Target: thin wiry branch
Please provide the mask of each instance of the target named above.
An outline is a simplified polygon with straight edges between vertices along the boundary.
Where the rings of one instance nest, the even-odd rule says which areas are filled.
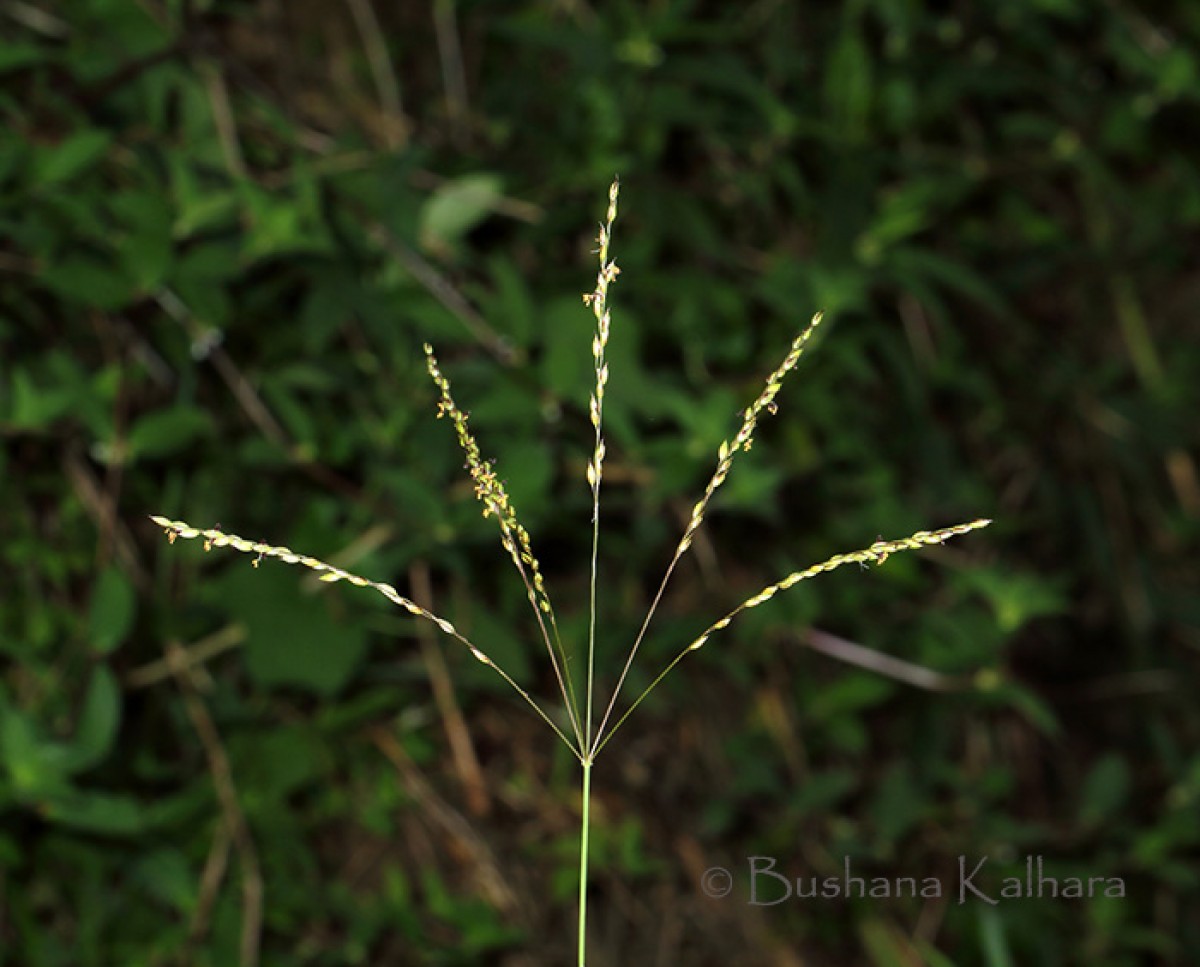
[[[686,655],[701,648],[713,634],[729,626],[739,614],[762,604],[780,592],[788,589],[803,581],[850,563],[881,565],[894,553],[942,543],[946,540],[988,526],[992,521],[988,519],[979,519],[974,521],[934,531],[919,531],[906,538],[888,541],[881,540],[861,550],[837,555],[801,571],[794,572],[745,600],[726,615],[711,625],[678,654],[638,697],[609,731],[599,735],[593,752],[598,753],[629,716]]]
[[[600,227],[598,239],[599,270],[594,291],[584,295],[584,302],[592,307],[597,327],[592,346],[596,385],[590,400],[590,417],[594,430],[594,451],[587,467],[587,479],[591,489],[593,503],[592,522],[592,538],[589,587],[589,622],[587,656],[585,725],[582,746],[586,756],[591,742],[594,684],[597,600],[600,489],[603,473],[605,446],[602,430],[605,391],[609,375],[606,355],[611,319],[608,304],[608,289],[619,273],[616,263],[608,258],[613,224],[616,218],[619,181],[615,179],[610,188],[606,222]]]
[[[433,622],[441,631],[462,643],[476,659],[499,674],[579,758],[580,750],[516,681],[480,649],[457,630],[451,622],[423,608],[401,594],[391,585],[370,580],[310,556],[300,554],[286,547],[248,540],[235,534],[228,534],[216,528],[202,529],[161,516],[151,515],[150,519],[165,530],[169,540],[204,538],[204,550],[209,551],[215,547],[230,547],[243,553],[255,555],[254,566],[265,558],[274,558],[289,564],[299,564],[318,573],[322,582],[332,583],[343,581],[359,587],[369,587],[409,613]]]
[[[578,704],[571,678],[566,671],[568,662],[538,560],[533,553],[528,533],[518,519],[510,498],[490,462],[483,459],[477,443],[469,430],[467,415],[460,410],[453,399],[449,381],[441,371],[431,346],[426,344],[427,369],[441,394],[438,417],[447,416],[454,425],[456,434],[467,461],[467,468],[475,484],[476,496],[484,506],[483,517],[495,516],[501,531],[501,543],[509,554],[525,586],[530,604],[535,614],[579,748],[584,749],[585,743],[580,726]],[[551,625],[548,631],[545,618]]]
[[[678,563],[690,547],[696,533],[703,521],[711,498],[724,482],[738,453],[750,449],[760,415],[764,409],[773,416],[777,411],[776,397],[786,376],[798,363],[808,342],[822,320],[822,314],[818,312],[794,340],[787,356],[768,378],[760,395],[743,413],[743,423],[733,441],[723,441],[718,451],[718,463],[701,499],[695,505],[683,535],[667,568],[632,646],[598,729],[598,734],[602,733],[613,712],[621,689]]]

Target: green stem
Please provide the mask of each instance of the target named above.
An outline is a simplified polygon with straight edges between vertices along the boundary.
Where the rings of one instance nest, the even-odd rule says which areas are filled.
[[[582,800],[582,814],[580,840],[579,907],[578,946],[578,967],[585,967],[587,900],[587,879],[589,848],[590,816],[590,790],[592,761],[589,756],[583,759]]]

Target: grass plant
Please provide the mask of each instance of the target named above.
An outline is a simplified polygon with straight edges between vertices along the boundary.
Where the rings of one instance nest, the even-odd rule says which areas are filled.
[[[592,526],[588,636],[583,683],[575,682],[544,577],[530,539],[492,463],[485,459],[469,427],[468,416],[457,405],[431,345],[424,345],[429,375],[439,391],[438,416],[448,418],[453,426],[485,516],[496,519],[500,538],[526,590],[557,685],[561,709],[547,708],[450,622],[415,603],[390,584],[376,582],[288,548],[251,540],[214,528],[203,529],[158,515],[150,518],[164,529],[170,540],[203,538],[205,551],[224,546],[253,556],[255,566],[268,557],[314,570],[325,582],[344,582],[372,589],[414,616],[429,621],[468,649],[473,657],[496,672],[574,755],[581,765],[581,787],[577,964],[585,966],[591,786],[591,771],[597,757],[630,716],[682,659],[707,643],[712,635],[727,628],[739,615],[803,581],[847,564],[882,565],[892,554],[936,544],[988,525],[992,521],[983,519],[889,540],[879,539],[864,548],[840,554],[788,575],[753,595],[711,625],[677,654],[617,716],[619,696],[672,576],[703,523],[712,498],[725,481],[738,455],[750,449],[761,415],[777,413],[776,398],[788,374],[796,367],[823,318],[817,313],[792,342],[789,352],[767,379],[759,396],[742,412],[742,423],[735,436],[720,445],[714,472],[693,510],[602,712],[595,691],[597,588],[601,488],[606,450],[603,429],[605,393],[609,377],[606,355],[611,323],[608,291],[620,272],[610,253],[620,183],[612,182],[607,212],[598,235],[599,268],[594,289],[582,297],[596,319],[592,348],[595,382],[588,406],[595,441],[585,474],[592,498]]]

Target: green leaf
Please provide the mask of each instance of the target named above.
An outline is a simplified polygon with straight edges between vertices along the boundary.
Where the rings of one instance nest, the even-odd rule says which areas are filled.
[[[124,276],[134,281],[141,292],[153,291],[163,282],[174,253],[171,235],[171,214],[161,193],[129,190],[116,195],[109,203],[112,211],[125,233],[116,246]]]
[[[229,744],[235,773],[254,777],[257,815],[263,815],[280,807],[289,795],[312,783],[327,771],[328,763],[324,751],[323,737],[313,728],[306,726],[276,728],[270,731],[241,736]]]
[[[979,912],[980,928],[980,941],[986,967],[1012,967],[1013,962],[1008,943],[1004,920],[994,908],[980,904]]]
[[[75,177],[99,161],[107,151],[113,139],[111,133],[99,129],[80,132],[56,146],[39,152],[35,162],[35,179],[38,184],[46,186],[62,183]]]
[[[912,962],[911,958],[912,952],[911,946],[891,922],[877,917],[870,917],[859,924],[859,931],[870,962],[875,967],[905,967]]]
[[[989,700],[1001,704],[1007,704],[1019,712],[1046,736],[1058,736],[1062,728],[1055,715],[1052,707],[1036,694],[1018,683],[996,678],[994,673],[985,671],[976,676],[976,687]]]
[[[856,24],[849,23],[849,15],[827,62],[825,80],[825,93],[829,112],[844,137],[859,138],[865,133],[872,100],[872,64],[868,49]]]
[[[875,218],[867,231],[857,240],[856,248],[859,258],[868,263],[876,263],[884,251],[899,242],[923,230],[929,223],[931,194],[923,184],[904,189],[892,191],[885,195]]]
[[[1119,812],[1128,800],[1131,779],[1129,767],[1125,759],[1116,754],[1109,754],[1100,759],[1092,769],[1083,785],[1080,795],[1079,822],[1086,827],[1096,827]]]
[[[94,649],[101,654],[109,654],[127,637],[135,614],[135,598],[131,584],[117,569],[110,567],[101,574],[93,589],[89,617],[90,636]]]
[[[198,438],[211,432],[212,428],[209,417],[203,412],[184,406],[177,406],[169,409],[152,412],[141,418],[133,425],[127,441],[131,459],[145,458],[152,459],[167,456],[185,450]]]
[[[864,674],[849,674],[817,692],[806,711],[813,721],[822,722],[841,715],[854,714],[882,703],[896,690],[889,681],[877,676]]]
[[[470,618],[471,638],[481,650],[516,681],[528,685],[532,676],[531,650],[529,646],[529,639],[514,633],[512,623],[476,603],[472,608]],[[481,687],[490,688],[501,694],[508,692],[508,686],[501,681],[492,669],[486,668],[473,660],[462,668],[462,679],[478,683]],[[462,655],[461,646],[439,634],[439,646],[454,648]],[[498,562],[497,567],[511,568],[511,562],[504,560]],[[540,658],[546,657],[543,645]],[[505,553],[497,549],[497,555]]]
[[[79,790],[71,790],[50,798],[41,805],[41,813],[52,821],[88,832],[113,835],[132,835],[141,831],[145,824],[142,809],[136,801],[129,797],[112,794]]]
[[[33,44],[13,44],[0,45],[0,74],[24,68],[42,62],[46,57],[45,49]]]
[[[163,848],[144,855],[133,868],[132,877],[148,895],[170,908],[183,913],[190,913],[195,909],[197,901],[197,878],[189,866],[183,853],[177,849]]]
[[[956,967],[955,963],[948,956],[925,943],[918,943],[918,949],[927,967]]]
[[[815,814],[820,815],[832,810],[849,795],[858,786],[858,780],[850,770],[837,768],[831,770],[814,773],[801,785],[791,797],[790,807],[794,815],[799,816]]]
[[[201,188],[196,176],[181,157],[173,157],[171,167],[171,184],[176,215],[172,234],[177,238],[187,238],[203,231],[232,226],[237,221],[238,201],[235,191],[229,190],[220,190],[210,187]]]
[[[498,452],[496,467],[504,482],[513,505],[521,516],[521,522],[530,527],[537,509],[545,506],[554,472],[553,458],[545,445],[537,441],[529,441],[507,446]]]
[[[249,212],[249,230],[243,238],[242,257],[249,262],[268,257],[292,253],[322,251],[326,246],[325,235],[309,216],[303,200],[243,187],[244,202]]]
[[[540,329],[544,343],[541,361],[543,384],[559,396],[571,400],[586,400],[589,389],[595,385],[594,363],[589,349],[595,324],[591,313],[578,298],[560,297],[551,301],[541,314]]]
[[[502,195],[500,178],[490,174],[477,174],[463,177],[446,183],[433,192],[421,211],[419,235],[421,246],[433,253],[447,257],[466,234],[496,210]]]
[[[964,581],[982,593],[989,601],[1001,630],[1004,634],[1011,634],[1033,618],[1063,613],[1068,604],[1061,579],[1032,574],[995,570],[978,569],[964,575]]]
[[[135,295],[133,284],[108,257],[89,254],[72,254],[53,261],[41,274],[41,280],[66,301],[91,309],[113,310],[127,305]]]
[[[877,794],[871,805],[871,812],[881,840],[886,844],[896,843],[919,821],[927,807],[927,801],[923,795],[923,791],[914,781],[909,768],[902,763],[889,769],[880,783]]]
[[[94,669],[85,697],[72,742],[64,748],[58,762],[65,774],[74,774],[93,767],[107,758],[114,746],[120,721],[121,693],[114,674],[107,665],[99,665]]]
[[[961,261],[945,257],[937,253],[909,245],[898,245],[889,252],[889,260],[898,278],[902,278],[909,272],[916,279],[926,278],[965,295],[1001,316],[1011,316],[1011,311],[1003,296],[982,276]]]
[[[75,392],[69,388],[45,388],[37,386],[25,370],[18,369],[12,372],[12,391],[9,421],[14,427],[22,429],[39,429],[47,426],[60,416],[69,411],[75,398]]]
[[[44,747],[32,722],[24,713],[10,705],[4,692],[0,689],[0,758],[12,784],[17,798],[24,802],[66,788],[66,781],[55,757],[44,755]]]
[[[311,575],[303,570],[268,561],[256,570],[245,560],[235,564],[215,583],[222,605],[247,626],[246,663],[250,675],[263,686],[294,686],[326,697],[339,691],[358,667],[366,651],[366,638],[362,625],[345,619],[334,621],[332,595],[343,597],[339,604],[350,609],[369,606],[366,598],[371,592],[359,588],[316,585],[321,590],[314,594]]]
[[[210,325],[222,325],[231,314],[228,288],[239,276],[240,270],[235,246],[223,238],[193,244],[170,268],[168,276],[179,298],[188,308],[197,321]]]

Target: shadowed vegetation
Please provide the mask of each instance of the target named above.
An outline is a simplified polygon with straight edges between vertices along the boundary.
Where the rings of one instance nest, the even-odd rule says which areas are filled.
[[[1169,964],[1195,961],[1200,714],[1196,712],[1200,368],[1192,262],[1200,213],[1196,147],[1200,21],[1191,6],[1017,2],[970,10],[932,3],[516,4],[29,3],[0,4],[0,654],[0,964],[571,964],[578,906],[579,763],[501,678],[421,616],[436,613],[537,701],[566,688],[572,714],[546,709],[570,744],[611,728],[677,655],[691,653],[604,748],[592,782],[588,964]],[[1052,876],[1124,878],[1125,898],[964,903],[904,897],[748,905],[747,857],[759,855],[792,877],[908,876],[954,882],[959,857],[989,858],[997,879],[1040,855]],[[798,582],[688,653],[707,627],[798,569],[853,547],[877,561],[893,536],[995,517],[986,533]],[[621,174],[620,293],[606,328],[607,288],[581,307],[576,292],[596,257],[596,199]],[[736,432],[804,320],[825,311],[803,371],[764,405],[749,453]],[[167,548],[152,511],[207,533],[270,539],[249,557]],[[299,570],[249,564],[282,544],[393,590],[407,605]],[[427,343],[488,458],[471,477],[429,377]],[[472,494],[481,485],[508,498],[493,514],[528,584],[514,581]],[[701,878],[717,865],[735,873],[729,899],[705,899]],[[603,541],[591,562],[601,470]]]

